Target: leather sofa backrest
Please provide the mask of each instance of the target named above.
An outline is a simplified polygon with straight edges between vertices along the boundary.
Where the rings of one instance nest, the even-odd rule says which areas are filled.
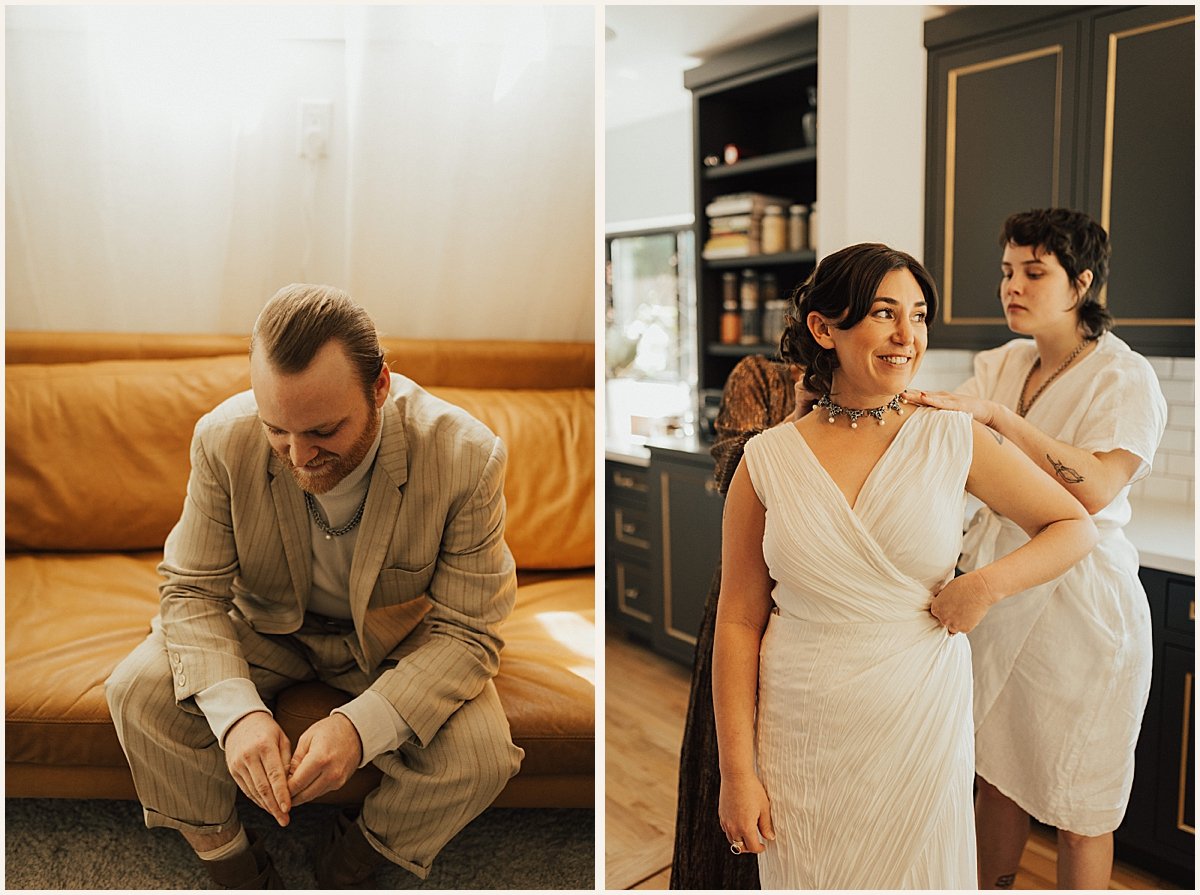
[[[225,398],[250,386],[247,356],[241,355],[178,359],[101,361],[93,363],[13,364],[6,365],[6,542],[9,550],[122,551],[159,550],[182,509],[189,467],[189,443],[197,419]],[[594,391],[590,388],[465,388],[432,386],[430,391],[476,415],[505,441],[510,456],[505,488],[508,507],[506,539],[520,568],[574,568],[594,566]]]

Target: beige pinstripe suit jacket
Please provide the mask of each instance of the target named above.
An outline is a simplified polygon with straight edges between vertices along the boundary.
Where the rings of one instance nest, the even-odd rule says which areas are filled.
[[[370,674],[388,657],[397,661],[371,687],[387,697],[424,746],[461,703],[476,696],[499,668],[499,625],[512,609],[516,592],[515,565],[503,538],[505,446],[481,422],[393,373],[391,393],[382,410],[382,434],[350,571],[350,604],[357,637],[356,660]],[[287,634],[300,628],[311,586],[311,533],[303,492],[266,443],[252,391],[227,399],[197,423],[191,447],[191,472],[182,516],[168,537],[161,566],[160,610],[169,651],[179,656],[174,681],[176,700],[194,708],[194,694],[224,679],[250,676],[237,633],[237,615],[261,634]]]

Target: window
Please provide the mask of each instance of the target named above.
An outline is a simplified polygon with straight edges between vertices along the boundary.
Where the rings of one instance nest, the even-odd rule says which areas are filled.
[[[606,369],[610,435],[620,438],[678,433],[687,430],[692,423],[696,359],[695,355],[694,238],[691,228],[674,227],[631,231],[609,236],[606,241]]]

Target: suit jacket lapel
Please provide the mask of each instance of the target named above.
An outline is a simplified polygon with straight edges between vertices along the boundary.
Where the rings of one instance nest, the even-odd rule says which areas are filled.
[[[312,550],[309,517],[302,491],[277,456],[272,451],[269,461],[268,473],[272,477],[270,486],[280,533],[298,606],[302,612],[306,610],[312,583]]]
[[[370,660],[379,650],[379,644],[373,642],[364,620],[372,592],[393,537],[403,497],[402,486],[407,482],[408,454],[402,414],[390,398],[383,405],[381,422],[382,434],[370,482],[361,525],[356,542],[349,579],[349,594],[351,611],[364,653]]]

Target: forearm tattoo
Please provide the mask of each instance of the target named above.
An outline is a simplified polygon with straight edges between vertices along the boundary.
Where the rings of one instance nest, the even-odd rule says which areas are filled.
[[[1012,889],[1015,881],[1015,874],[1010,873],[998,877],[995,884],[995,889]]]
[[[1058,477],[1067,484],[1077,484],[1084,482],[1084,477],[1075,470],[1069,467],[1047,454],[1046,457],[1050,463]]]

